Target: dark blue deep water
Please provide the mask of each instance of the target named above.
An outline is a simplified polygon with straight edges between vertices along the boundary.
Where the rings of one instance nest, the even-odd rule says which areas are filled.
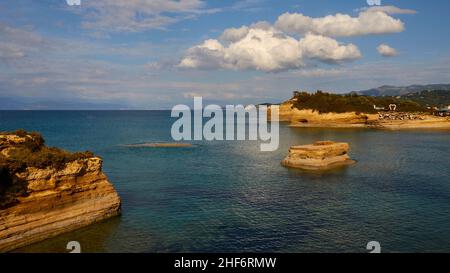
[[[92,150],[104,159],[104,170],[116,188],[123,201],[123,212],[122,216],[21,249],[20,252],[65,252],[67,241],[78,240],[84,252],[365,252],[368,241],[380,241],[383,252],[450,252],[450,131],[406,131],[398,132],[358,129],[293,129],[281,124],[280,149],[274,152],[260,152],[259,143],[246,141],[226,142],[195,142],[192,148],[128,148],[124,144],[171,141],[170,130],[173,120],[169,111],[0,111],[0,131],[13,130],[20,128],[42,132],[48,145],[61,147],[71,151]],[[289,146],[310,143],[318,140],[348,141],[352,147],[351,156],[358,161],[357,165],[325,173],[314,173],[289,170],[281,166],[280,162],[287,153]]]

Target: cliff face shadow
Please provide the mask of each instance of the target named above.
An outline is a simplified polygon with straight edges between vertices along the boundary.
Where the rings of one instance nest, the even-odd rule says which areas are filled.
[[[67,249],[67,244],[72,241],[76,241],[80,243],[82,253],[96,253],[107,252],[109,242],[113,239],[121,220],[120,217],[114,217],[92,225],[67,233],[21,248],[14,250],[13,253],[68,253],[72,250]]]
[[[10,208],[8,207],[14,206],[18,202],[17,198],[23,196],[27,195],[28,182],[26,180],[20,179],[13,175],[11,173],[9,169],[3,165],[3,167],[0,163],[0,210]]]

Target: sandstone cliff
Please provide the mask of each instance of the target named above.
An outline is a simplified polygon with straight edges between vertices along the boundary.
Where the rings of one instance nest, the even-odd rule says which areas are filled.
[[[36,168],[29,161],[25,166],[16,161],[19,156],[18,150],[22,153],[36,142],[36,135],[22,134],[21,136],[12,134],[0,135],[0,180],[0,200],[0,252],[7,251],[52,237],[65,232],[71,231],[116,215],[120,214],[120,198],[102,170],[102,161],[99,157],[74,155],[66,152],[58,155],[56,159],[55,150],[43,151],[43,143],[38,143],[39,149],[27,155],[27,161],[35,154],[40,152],[45,154],[48,158],[32,161],[40,162]],[[58,165],[50,163],[58,159]]]
[[[293,104],[291,101],[287,101],[279,105],[279,110],[278,112],[279,116],[277,121],[284,122],[291,122],[293,113],[294,113]],[[271,112],[271,106],[269,106],[268,111],[268,119],[270,122],[272,117]]]
[[[300,110],[294,107],[293,101],[288,101],[281,104],[279,108],[279,121],[284,122],[289,122],[292,126],[303,127],[343,127],[341,126],[350,127],[360,127],[365,126],[369,123],[377,120],[379,116],[372,114],[363,114],[354,112],[338,113],[322,113],[309,109],[304,109]]]

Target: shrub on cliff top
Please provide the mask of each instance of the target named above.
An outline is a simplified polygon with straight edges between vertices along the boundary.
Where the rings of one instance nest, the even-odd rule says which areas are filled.
[[[48,147],[44,145],[44,140],[40,134],[36,133],[28,133],[22,130],[14,132],[0,133],[0,135],[16,135],[20,137],[27,137],[26,141],[22,143],[9,143],[8,147],[12,146],[14,148],[8,151],[8,156],[5,156],[0,153],[0,209],[13,204],[17,199],[17,197],[26,194],[27,188],[26,182],[19,180],[15,174],[23,171],[28,167],[33,167],[43,169],[50,167],[59,170],[64,168],[67,163],[82,159],[92,158],[94,155],[91,151],[73,153],[60,149],[52,147]]]
[[[35,132],[31,132],[29,133],[23,130],[18,130],[14,132],[10,132],[0,133],[0,135],[16,135],[20,137],[26,138],[26,141],[21,143],[9,143],[14,149],[10,150],[8,156],[3,159],[6,163],[9,169],[15,172],[21,171],[28,167],[42,168],[51,167],[58,169],[64,168],[65,164],[76,160],[90,158],[94,156],[92,152],[89,151],[72,153],[58,148],[50,147],[45,146],[45,141],[39,133]]]
[[[42,135],[36,132],[29,132],[29,133],[22,129],[21,129],[11,132],[0,132],[0,135],[15,135],[22,138],[25,138],[26,140],[25,142],[20,144],[10,143],[12,145],[24,146],[33,151],[37,151],[38,150],[45,145],[45,141],[42,136]]]
[[[8,161],[11,162],[16,170],[22,170],[27,167],[33,167],[41,169],[51,167],[59,170],[65,167],[67,163],[77,160],[90,158],[94,156],[92,152],[88,151],[84,152],[71,153],[57,148],[44,146],[37,150],[33,150],[26,147],[22,147],[11,150],[9,154]]]

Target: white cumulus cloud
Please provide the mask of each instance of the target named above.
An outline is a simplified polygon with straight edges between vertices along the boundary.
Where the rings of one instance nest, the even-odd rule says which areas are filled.
[[[340,43],[333,37],[346,37],[404,32],[405,26],[401,20],[390,16],[394,14],[413,14],[417,12],[409,9],[403,9],[393,6],[377,6],[361,9],[356,17],[346,14],[338,14],[315,18],[298,13],[285,13],[279,16],[274,25],[264,21],[247,26],[226,29],[218,39],[211,39],[190,48],[177,66],[184,68],[215,69],[231,69],[240,70],[249,69],[270,72],[276,72],[302,68],[318,62],[333,64],[354,60],[363,57],[357,45]],[[377,48],[382,56],[396,56],[398,51],[384,44]]]
[[[379,54],[385,57],[392,57],[397,55],[398,54],[396,49],[393,48],[386,44],[382,44],[377,47],[377,52],[378,50]]]
[[[303,38],[298,40],[279,31],[274,28],[259,27],[242,27],[238,29],[231,29],[225,30],[221,38],[230,44],[224,45],[221,41],[213,39],[207,40],[201,44],[193,47],[188,50],[186,55],[180,62],[179,67],[207,69],[213,68],[234,69],[242,70],[249,69],[271,72],[300,68],[304,66],[307,59],[312,59],[329,63],[333,63],[353,60],[361,57],[361,53],[355,45],[351,44],[346,45],[340,44],[334,39],[320,35],[308,34]]]
[[[342,37],[357,36],[375,34],[396,33],[404,31],[404,23],[400,20],[392,17],[382,10],[370,10],[361,11],[357,18],[346,14],[336,14],[318,18],[314,18],[298,13],[286,13],[281,15],[274,25],[279,29],[285,32],[290,33],[304,34],[309,32],[322,35],[336,37]]]
[[[362,56],[357,46],[353,44],[343,45],[340,44],[335,40],[331,38],[319,35],[308,34],[302,39],[299,40],[300,47],[304,55],[308,58],[317,59],[324,62],[335,63],[357,59]]]
[[[231,42],[235,42],[240,40],[245,37],[248,33],[249,32],[249,28],[247,26],[243,26],[239,28],[230,28],[225,30],[219,39]]]

